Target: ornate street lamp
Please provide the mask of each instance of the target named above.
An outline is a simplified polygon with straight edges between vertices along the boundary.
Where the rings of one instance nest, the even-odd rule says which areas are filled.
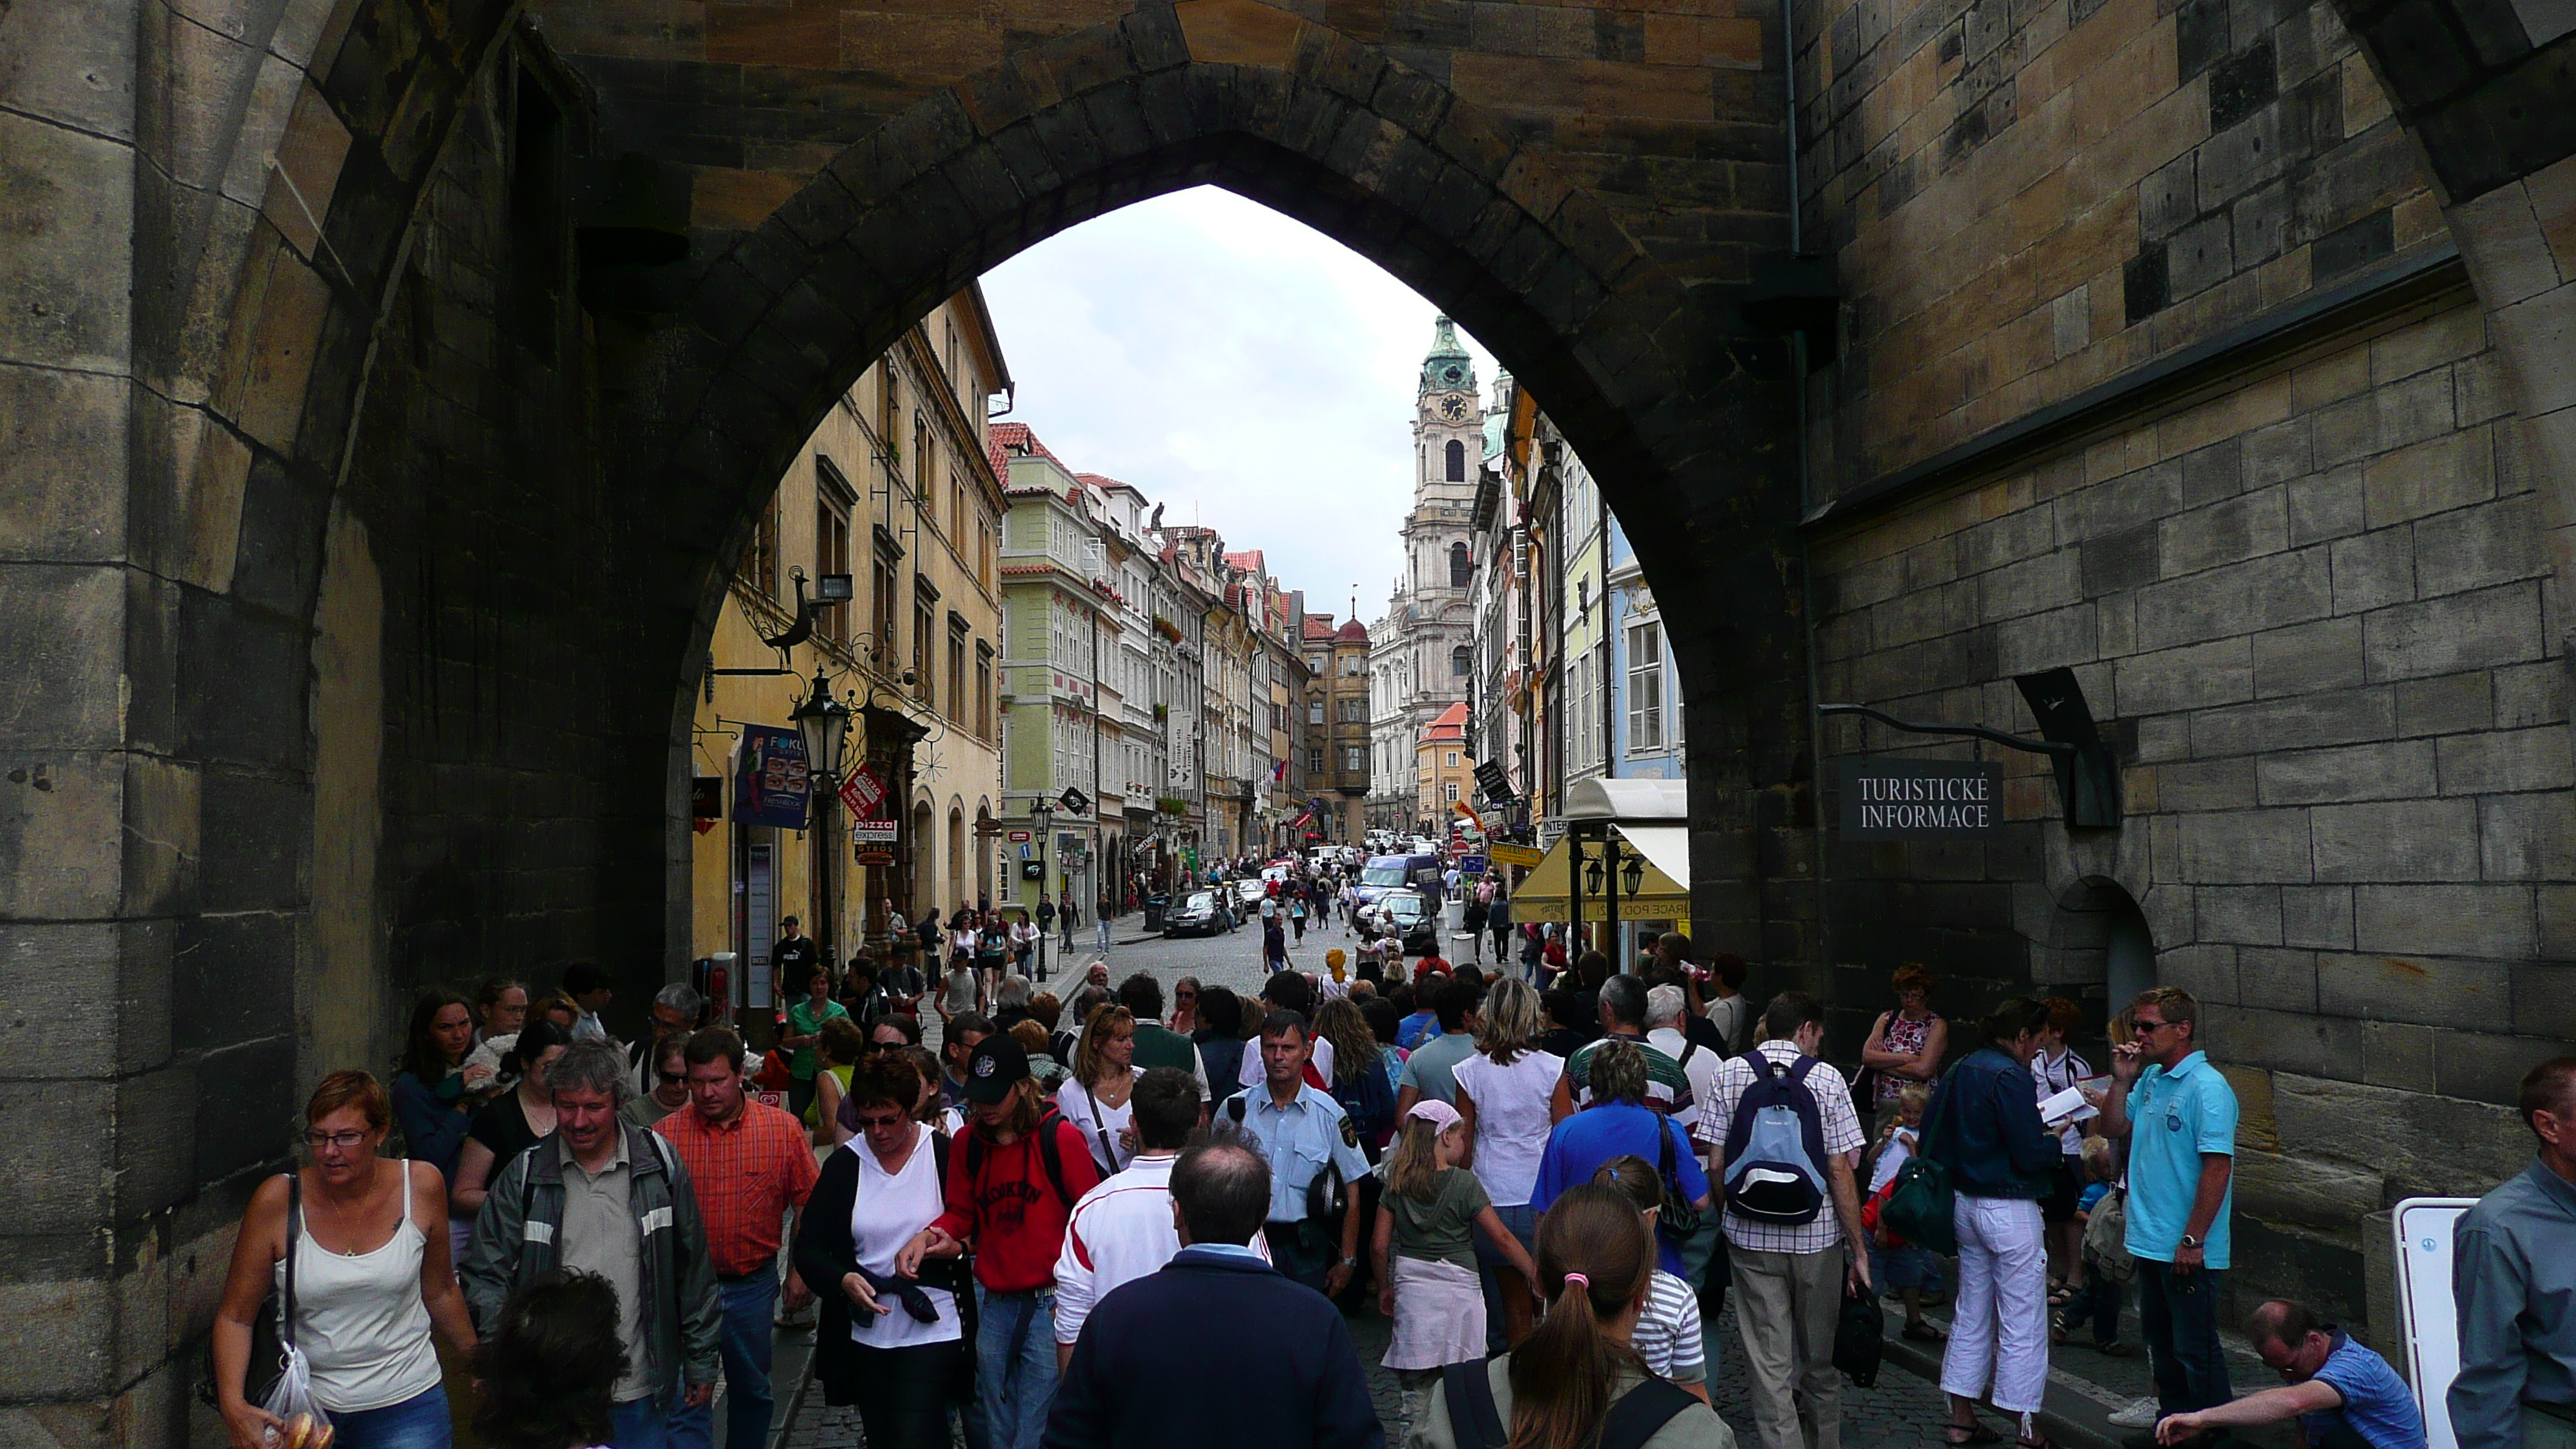
[[[829,843],[841,764],[853,711],[833,695],[829,680],[819,667],[808,693],[790,715],[803,736],[807,751],[813,825]],[[837,959],[837,899],[829,873],[838,848],[825,848],[815,852],[817,938]]]
[[[1630,854],[1621,872],[1622,879],[1627,894],[1633,899],[1641,889],[1644,867],[1643,855]]]

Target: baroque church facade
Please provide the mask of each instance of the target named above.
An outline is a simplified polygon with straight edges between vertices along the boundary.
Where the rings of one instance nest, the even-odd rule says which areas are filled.
[[[1483,449],[1484,414],[1474,362],[1460,342],[1453,320],[1441,316],[1419,376],[1414,433],[1414,499],[1401,527],[1406,567],[1393,584],[1386,613],[1371,627],[1371,785],[1367,806],[1368,824],[1392,829],[1441,828],[1446,822],[1425,821],[1417,794],[1417,745],[1445,709],[1469,700],[1472,675],[1472,588],[1475,564],[1469,540],[1471,511]]]

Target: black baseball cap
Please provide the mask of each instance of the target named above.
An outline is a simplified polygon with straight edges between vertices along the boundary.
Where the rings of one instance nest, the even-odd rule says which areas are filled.
[[[1005,1032],[982,1037],[971,1049],[966,1068],[964,1094],[970,1102],[989,1105],[1003,1101],[1014,1086],[1032,1075],[1026,1051]]]

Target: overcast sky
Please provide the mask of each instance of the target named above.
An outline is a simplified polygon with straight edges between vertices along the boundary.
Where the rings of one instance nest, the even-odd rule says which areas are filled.
[[[1166,524],[1199,522],[1221,531],[1230,550],[1260,549],[1283,586],[1306,591],[1309,608],[1345,614],[1356,583],[1364,619],[1381,613],[1401,559],[1396,533],[1412,490],[1410,425],[1420,362],[1431,343],[1436,308],[1372,263],[1296,221],[1217,188],[1201,188],[1138,204],[1059,235],[997,268],[982,280],[1017,390],[1016,413],[1072,470],[1117,476],[1166,506]],[[1487,396],[1495,372],[1489,354],[1468,338]]]

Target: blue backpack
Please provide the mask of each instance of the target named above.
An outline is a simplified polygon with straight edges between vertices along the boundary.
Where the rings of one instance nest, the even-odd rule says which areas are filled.
[[[1814,1223],[1829,1197],[1823,1165],[1826,1160],[1819,1106],[1805,1079],[1820,1063],[1802,1054],[1786,1066],[1757,1051],[1745,1057],[1755,1071],[1755,1081],[1742,1093],[1730,1125],[1724,1175],[1727,1192],[1726,1210],[1750,1222],[1790,1226]]]

